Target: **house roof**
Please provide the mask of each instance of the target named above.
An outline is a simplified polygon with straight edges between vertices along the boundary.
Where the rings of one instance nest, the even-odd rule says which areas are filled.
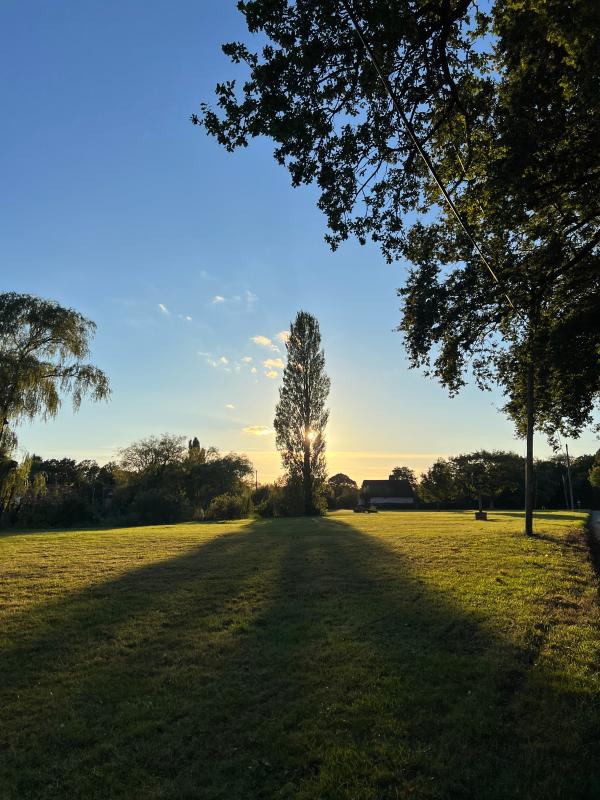
[[[414,498],[414,493],[410,483],[406,480],[365,480],[362,484],[362,490],[368,489],[371,496],[395,498]]]

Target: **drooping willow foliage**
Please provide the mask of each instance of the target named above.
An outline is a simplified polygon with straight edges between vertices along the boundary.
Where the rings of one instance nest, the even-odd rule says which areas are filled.
[[[98,401],[107,398],[110,392],[108,378],[102,370],[88,362],[90,341],[95,332],[95,324],[73,309],[65,308],[57,303],[25,294],[11,293],[0,294],[0,443],[5,447],[14,442],[14,426],[20,422],[40,416],[46,419],[57,414],[64,395],[70,395],[75,410],[79,408],[84,395]]]

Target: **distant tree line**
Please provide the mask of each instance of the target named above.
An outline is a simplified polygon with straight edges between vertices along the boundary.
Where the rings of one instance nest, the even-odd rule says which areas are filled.
[[[234,453],[222,454],[214,447],[204,448],[196,437],[185,443],[184,437],[166,434],[142,439],[119,451],[119,459],[101,466],[92,460],[44,459],[37,455],[27,456],[19,463],[5,453],[0,455],[0,513],[3,525],[34,528],[106,525],[136,525],[244,518],[253,514],[264,517],[300,516],[306,513],[304,485],[285,476],[276,482],[255,487],[252,481],[253,467],[246,456]],[[522,509],[524,458],[512,452],[483,450],[438,460],[419,478],[406,466],[395,467],[391,474],[410,483],[420,508],[456,509],[477,508]],[[570,504],[569,481],[564,457],[558,456],[536,462],[535,508],[568,508]],[[596,455],[584,455],[571,459],[571,485],[575,507],[590,508],[600,504],[600,449]],[[322,484],[317,501],[329,510],[356,508],[360,497],[360,487],[345,473],[337,473]]]
[[[523,474],[526,460],[513,452],[484,450],[438,460],[419,478],[406,466],[395,467],[391,473],[399,480],[406,480],[412,488],[419,506],[423,508],[493,508],[522,509],[524,502]],[[557,509],[570,507],[570,488],[575,507],[588,508],[597,507],[600,502],[600,450],[594,455],[582,455],[570,461],[570,485],[565,457],[559,455],[536,461],[534,503],[536,509]],[[361,494],[356,482],[343,473],[337,473],[326,482],[325,498],[329,509],[352,509],[358,504]]]
[[[520,456],[512,452],[484,450],[436,461],[421,478],[418,485],[418,495],[421,502],[438,507],[523,508],[524,502],[523,473],[526,461]],[[548,459],[536,459],[534,478],[534,507],[539,510],[545,508],[553,509],[568,508],[570,504],[569,476],[565,458],[559,454]],[[596,464],[600,464],[600,451],[595,455],[582,455],[570,461],[570,480],[575,507],[592,508],[600,501],[600,482],[594,483],[593,474]]]
[[[5,452],[0,459],[0,506],[3,523],[27,527],[67,527],[100,523],[131,525],[175,522],[189,520],[239,518],[247,516],[251,509],[252,486],[247,480],[254,470],[246,456],[234,453],[222,454],[214,447],[203,448],[196,437],[185,444],[185,437],[163,434],[137,441],[120,451],[119,460],[100,467],[93,459],[77,462],[72,459],[44,459],[36,455],[26,458],[19,464]]]

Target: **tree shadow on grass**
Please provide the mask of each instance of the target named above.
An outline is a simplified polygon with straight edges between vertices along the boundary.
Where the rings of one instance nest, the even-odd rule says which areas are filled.
[[[338,519],[301,519],[280,523],[256,522],[236,533],[224,535],[171,560],[145,567],[52,604],[36,630],[14,640],[7,650],[5,681],[10,687],[7,722],[0,739],[0,758],[6,763],[6,798],[190,798],[240,800],[259,798],[499,798],[558,798],[555,774],[574,769],[572,797],[594,797],[598,790],[598,771],[592,762],[581,765],[589,733],[579,712],[580,699],[529,679],[541,640],[524,650],[486,630],[484,613],[468,613],[422,580],[406,556]],[[561,727],[576,720],[579,726],[557,747]]]
[[[537,519],[549,520],[557,522],[563,522],[572,521],[581,522],[583,518],[582,513],[578,514],[578,515],[565,512],[559,510],[554,512],[548,513],[537,511],[533,514],[534,522]],[[514,511],[516,512],[494,510],[489,512],[506,517],[510,517],[522,519],[524,522],[524,512]]]

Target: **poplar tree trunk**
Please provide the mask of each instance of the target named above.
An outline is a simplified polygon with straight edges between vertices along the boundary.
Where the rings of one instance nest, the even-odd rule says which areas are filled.
[[[305,441],[304,450],[303,473],[304,512],[304,513],[308,515],[313,513],[312,483],[310,461],[310,443]]]

